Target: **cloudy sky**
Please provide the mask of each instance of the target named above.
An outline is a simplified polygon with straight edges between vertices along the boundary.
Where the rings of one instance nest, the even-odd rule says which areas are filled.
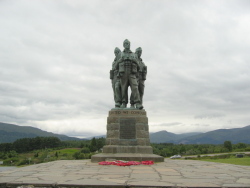
[[[188,0],[86,0],[0,0],[0,122],[11,123],[24,126],[33,126],[47,131],[74,136],[86,137],[105,134],[108,112],[114,105],[111,83],[109,77],[109,71],[114,58],[114,47],[123,49],[122,44],[127,37],[131,42],[131,51],[141,46],[143,50],[142,58],[148,68],[144,99],[144,106],[149,118],[150,132],[165,130],[175,133],[204,132],[221,128],[235,128],[250,125],[250,0],[210,0],[206,1]]]

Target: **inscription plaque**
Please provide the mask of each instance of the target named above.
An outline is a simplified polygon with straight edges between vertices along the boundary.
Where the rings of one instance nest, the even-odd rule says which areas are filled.
[[[135,116],[146,116],[146,111],[144,110],[111,110],[110,112],[109,110],[109,114],[110,116],[119,115],[124,116],[128,115]]]
[[[120,139],[136,139],[136,129],[135,125],[136,123],[135,119],[120,119]]]

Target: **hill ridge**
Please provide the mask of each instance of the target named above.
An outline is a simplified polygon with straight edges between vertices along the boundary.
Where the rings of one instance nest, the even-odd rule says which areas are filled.
[[[159,143],[192,144],[223,144],[227,139],[233,143],[238,143],[240,142],[250,144],[250,124],[241,128],[221,129],[214,130],[207,132],[203,133],[199,132],[194,132],[178,134],[172,133],[166,130],[162,130],[154,133],[150,133],[150,139],[151,143]],[[13,124],[5,123],[0,122],[0,143],[9,142],[13,142],[18,139],[23,138],[30,138],[40,136],[52,136],[57,137],[61,140],[81,140],[81,139],[60,134],[56,134],[42,130],[38,128],[29,126],[21,126]],[[97,137],[99,136],[94,136]]]
[[[23,138],[31,138],[39,136],[47,137],[49,136],[58,137],[59,139],[63,141],[66,140],[80,140],[80,139],[60,134],[57,134],[39,129],[39,128],[28,126],[21,126],[13,124],[6,123],[0,122],[0,143],[6,143],[13,142],[18,139]]]

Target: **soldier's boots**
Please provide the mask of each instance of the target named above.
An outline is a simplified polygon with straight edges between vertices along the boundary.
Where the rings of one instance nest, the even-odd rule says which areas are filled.
[[[122,103],[115,103],[115,107],[118,108],[120,108],[121,104]]]
[[[126,108],[127,106],[127,104],[123,103],[122,104],[120,107],[121,108]]]
[[[130,108],[133,109],[137,108],[135,109],[141,109],[139,110],[143,109],[143,108],[142,104],[138,103],[136,104],[136,108],[134,104],[131,104]],[[123,102],[121,106],[118,107],[123,108],[126,108],[127,106],[128,105],[124,103]],[[119,106],[115,106],[117,107]]]
[[[137,103],[136,106],[136,108],[141,110],[142,108],[143,110],[143,106],[139,103]]]
[[[133,109],[135,109],[135,104],[131,104],[130,108]]]

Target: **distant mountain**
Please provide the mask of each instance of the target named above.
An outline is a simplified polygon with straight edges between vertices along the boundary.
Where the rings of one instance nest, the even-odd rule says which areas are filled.
[[[246,143],[250,144],[250,125],[242,128],[224,129],[220,129],[204,133],[188,137],[180,139],[178,139],[178,143],[191,144],[222,144],[225,142],[224,141],[228,140],[235,144],[236,143],[243,142],[241,143]]]
[[[51,133],[51,132],[44,131],[40,129],[28,126],[20,126],[12,124],[2,123],[0,121],[0,143],[9,143],[13,142],[18,139],[23,138],[31,138],[39,136],[44,137],[48,137],[50,136],[57,137],[61,140],[63,141],[68,140],[80,140],[80,139],[72,137],[69,137],[65,135]]]
[[[153,133],[150,134],[150,142],[153,143],[178,143],[180,139],[183,139],[190,136],[201,134],[200,132],[195,132],[180,134],[176,134],[163,130],[165,131],[161,131]]]
[[[201,134],[200,132],[195,132],[179,134],[175,134],[164,130],[162,131],[157,132],[153,133],[150,133],[150,142],[153,143],[178,143],[179,140],[190,136]],[[106,138],[106,135],[98,135],[100,136],[96,136],[85,138],[89,140],[93,138],[93,137],[98,138],[102,138],[100,137]]]
[[[237,143],[241,142],[250,144],[250,125],[242,128],[224,129],[220,129],[204,133],[196,132],[187,133],[181,134],[175,134],[170,132],[164,131],[154,132],[156,133],[150,133],[150,139],[151,143],[170,143],[181,144],[179,143],[188,144],[223,144],[227,139],[233,143]],[[10,124],[4,123],[0,123],[0,143],[13,142],[18,139],[23,138],[30,138],[40,136],[46,137],[47,136],[51,136],[58,137],[61,141],[68,140],[82,140],[74,137],[69,137],[65,135],[56,134],[42,130],[37,128],[26,126],[21,126]],[[95,138],[106,137],[106,135],[102,135],[100,136],[95,136]],[[86,138],[87,139],[91,139],[94,137]]]
[[[150,142],[153,143],[161,143],[190,144],[223,144],[225,140],[226,141],[228,140],[235,144],[241,142],[250,144],[250,125],[242,128],[224,129],[220,129],[204,133],[196,132],[187,133],[181,134],[176,134],[166,131],[165,130],[153,133],[150,133]],[[101,136],[95,136],[95,138],[103,137],[107,137],[103,135]],[[93,138],[91,137],[92,138],[87,138],[89,139]]]

